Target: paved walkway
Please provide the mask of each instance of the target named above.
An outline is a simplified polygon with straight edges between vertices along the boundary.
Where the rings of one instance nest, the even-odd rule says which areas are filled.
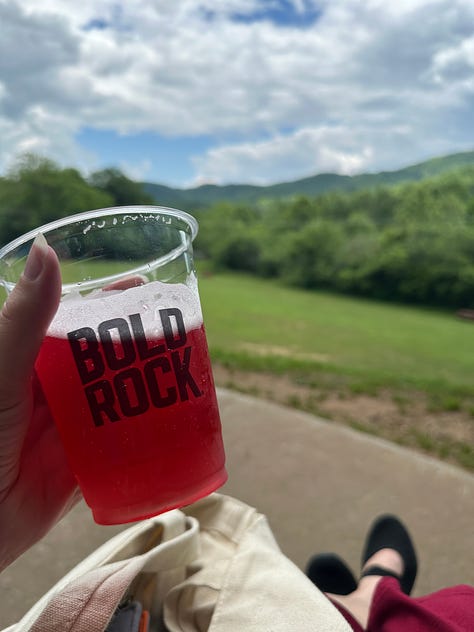
[[[415,594],[422,594],[450,584],[465,582],[474,584],[474,476],[416,453],[303,413],[225,390],[218,390],[226,446],[229,480],[223,490],[257,507],[266,514],[283,551],[301,567],[313,550],[337,551],[358,570],[361,545],[369,522],[379,513],[388,511],[398,513],[409,526],[417,542],[421,564]],[[0,586],[3,606],[0,610],[0,629],[18,619],[26,609],[72,566],[122,527],[101,527],[94,524],[86,507],[82,503],[41,542],[0,576]]]

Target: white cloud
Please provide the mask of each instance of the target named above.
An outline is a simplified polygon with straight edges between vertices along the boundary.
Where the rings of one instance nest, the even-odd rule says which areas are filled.
[[[117,165],[120,170],[128,177],[133,180],[141,182],[146,181],[150,174],[152,170],[152,164],[150,160],[146,159],[140,160],[139,162],[133,163],[125,159],[119,159]]]
[[[212,173],[214,182],[240,182],[244,179],[259,184],[265,184],[282,180],[312,175],[317,172],[337,172],[343,174],[351,174],[362,170],[371,162],[371,149],[359,144],[343,127],[331,128],[304,128],[287,135],[278,135],[267,140],[255,143],[243,143],[209,150],[206,156],[195,158],[197,173],[196,182],[206,182],[206,174]]]
[[[348,173],[365,169],[399,166],[439,151],[473,146],[474,132],[466,126],[473,107],[474,5],[471,0],[400,0],[396,2],[345,0],[291,0],[296,13],[320,7],[323,13],[315,23],[304,28],[281,28],[267,20],[237,21],[231,17],[278,6],[278,0],[179,0],[156,0],[145,3],[135,0],[84,0],[75,4],[56,0],[0,0],[0,131],[0,170],[24,147],[36,148],[65,164],[94,165],[94,157],[86,154],[74,140],[81,127],[116,130],[122,134],[146,131],[167,135],[215,135],[218,146],[195,158],[196,178],[219,181],[272,181],[297,177],[325,169]]]
[[[450,152],[449,140],[439,137],[417,137],[416,130],[407,124],[389,125],[383,120],[379,125],[353,127],[342,125],[335,126],[307,127],[285,135],[277,135],[259,142],[248,142],[212,148],[203,156],[195,156],[196,177],[186,185],[195,186],[206,182],[225,183],[251,182],[257,184],[268,184],[302,178],[318,173],[331,172],[348,175],[368,171],[399,168],[415,161]]]
[[[437,83],[443,83],[448,82],[463,85],[472,89],[472,83],[474,72],[474,34],[473,36],[463,40],[455,45],[441,50],[434,56],[430,72],[431,78]]]

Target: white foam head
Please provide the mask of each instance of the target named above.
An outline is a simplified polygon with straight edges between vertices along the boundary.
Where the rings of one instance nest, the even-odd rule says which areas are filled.
[[[115,318],[126,318],[130,315],[139,313],[146,333],[151,337],[162,337],[162,328],[159,310],[169,308],[178,308],[182,312],[185,326],[188,331],[200,327],[203,321],[197,287],[192,289],[183,284],[169,284],[158,281],[148,283],[121,291],[114,290],[110,291],[99,290],[83,297],[78,293],[67,297],[61,302],[56,315],[48,331],[48,335],[56,337],[65,337],[68,332],[84,327],[90,327],[96,331],[99,324],[104,321]]]

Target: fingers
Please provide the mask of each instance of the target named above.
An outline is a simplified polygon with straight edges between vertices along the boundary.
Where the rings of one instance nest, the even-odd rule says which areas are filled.
[[[0,376],[0,411],[15,405],[24,394],[33,370],[35,360],[45,334],[58,306],[61,293],[61,281],[59,264],[55,254],[42,235],[38,235],[31,248],[23,274],[7,299],[0,313]]]

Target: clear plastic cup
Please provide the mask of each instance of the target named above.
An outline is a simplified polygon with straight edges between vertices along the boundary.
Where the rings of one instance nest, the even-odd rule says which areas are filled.
[[[196,219],[181,211],[159,207],[138,206],[102,209],[67,217],[43,226],[15,240],[0,250],[0,275],[7,292],[11,291],[23,270],[28,253],[36,234],[42,233],[59,257],[63,282],[61,303],[44,341],[36,365],[36,370],[66,451],[70,466],[93,513],[95,521],[101,524],[123,523],[140,519],[191,503],[215,490],[226,481],[225,459],[218,408],[200,304],[192,246],[198,227]]]

